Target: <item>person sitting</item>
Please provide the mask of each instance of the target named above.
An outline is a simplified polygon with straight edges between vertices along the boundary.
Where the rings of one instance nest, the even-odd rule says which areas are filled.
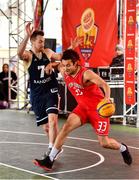
[[[3,87],[3,84],[0,80],[0,109],[4,109],[8,108],[8,103],[5,99],[5,95]]]
[[[124,68],[123,70],[124,64],[124,49],[122,45],[121,44],[117,44],[115,49],[116,53],[116,55],[112,60],[111,65],[110,63],[110,67],[112,67],[111,74],[123,74],[124,72]],[[120,67],[118,68],[113,68],[115,67]]]
[[[118,44],[117,46],[116,44],[115,52],[116,50],[116,55],[113,59],[111,65],[110,63],[110,67],[124,66],[124,49],[122,45]]]
[[[9,80],[8,82],[9,76],[9,65],[7,64],[3,64],[2,68],[2,72],[0,74],[0,80],[3,84],[3,88],[5,97],[5,99],[8,103],[9,99]],[[15,86],[16,85],[17,77],[16,73],[12,71],[11,72],[11,76],[10,74],[11,82],[12,86]],[[16,94],[16,90],[14,87],[14,90],[11,90],[11,99],[16,99],[17,93]]]

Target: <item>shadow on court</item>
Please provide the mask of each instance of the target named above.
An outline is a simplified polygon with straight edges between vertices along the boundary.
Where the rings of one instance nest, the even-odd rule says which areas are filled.
[[[127,166],[123,161],[119,151],[115,151],[102,148],[99,146],[96,135],[89,124],[86,125],[72,132],[67,139],[64,145],[64,152],[55,163],[52,171],[48,173],[41,169],[35,166],[31,161],[35,158],[41,158],[44,153],[47,149],[48,145],[48,139],[44,134],[41,127],[36,127],[35,122],[35,118],[33,113],[28,114],[24,111],[0,110],[0,175],[0,179],[49,179],[47,178],[56,179],[122,179],[139,179],[139,128],[130,127],[119,125],[111,125],[110,136],[116,139],[120,142],[123,142],[127,144],[131,153],[133,157],[133,166]],[[60,118],[59,122],[60,128],[65,120]]]

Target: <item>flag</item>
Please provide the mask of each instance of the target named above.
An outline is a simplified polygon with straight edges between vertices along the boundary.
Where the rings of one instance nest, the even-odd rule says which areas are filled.
[[[77,49],[77,50],[80,55],[82,65],[87,67],[91,67],[108,66],[111,62],[115,54],[115,47],[117,43],[118,39],[118,26],[116,10],[116,1],[114,0],[108,0],[110,1],[102,0],[75,0],[63,0],[63,6],[62,29],[62,41],[63,49],[69,48],[67,47],[70,46],[70,39],[72,38],[73,39],[77,36],[81,38],[82,38],[83,42]]]
[[[39,29],[42,22],[40,21],[42,21],[43,7],[43,0],[37,0],[34,14],[34,27],[35,29]]]
[[[135,48],[136,30],[136,1],[128,0],[126,2],[126,31],[125,36],[126,34],[125,47],[126,45],[125,52],[125,102],[126,104],[131,105],[135,104]]]

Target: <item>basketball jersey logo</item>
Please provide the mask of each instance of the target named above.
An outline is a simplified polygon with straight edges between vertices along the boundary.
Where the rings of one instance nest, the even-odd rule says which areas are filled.
[[[76,92],[76,96],[80,96],[84,94],[83,93],[80,89],[76,89],[75,92]]]

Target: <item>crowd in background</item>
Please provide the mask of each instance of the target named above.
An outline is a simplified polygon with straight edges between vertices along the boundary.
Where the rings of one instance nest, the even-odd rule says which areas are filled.
[[[3,64],[2,69],[2,71],[0,73],[0,108],[3,109],[8,108],[9,106],[9,99],[16,99],[17,94],[16,89],[14,86],[16,86],[17,80],[17,76],[15,72],[14,71],[10,71],[9,69],[9,65],[7,64]],[[13,86],[13,88],[10,88],[9,84]]]

